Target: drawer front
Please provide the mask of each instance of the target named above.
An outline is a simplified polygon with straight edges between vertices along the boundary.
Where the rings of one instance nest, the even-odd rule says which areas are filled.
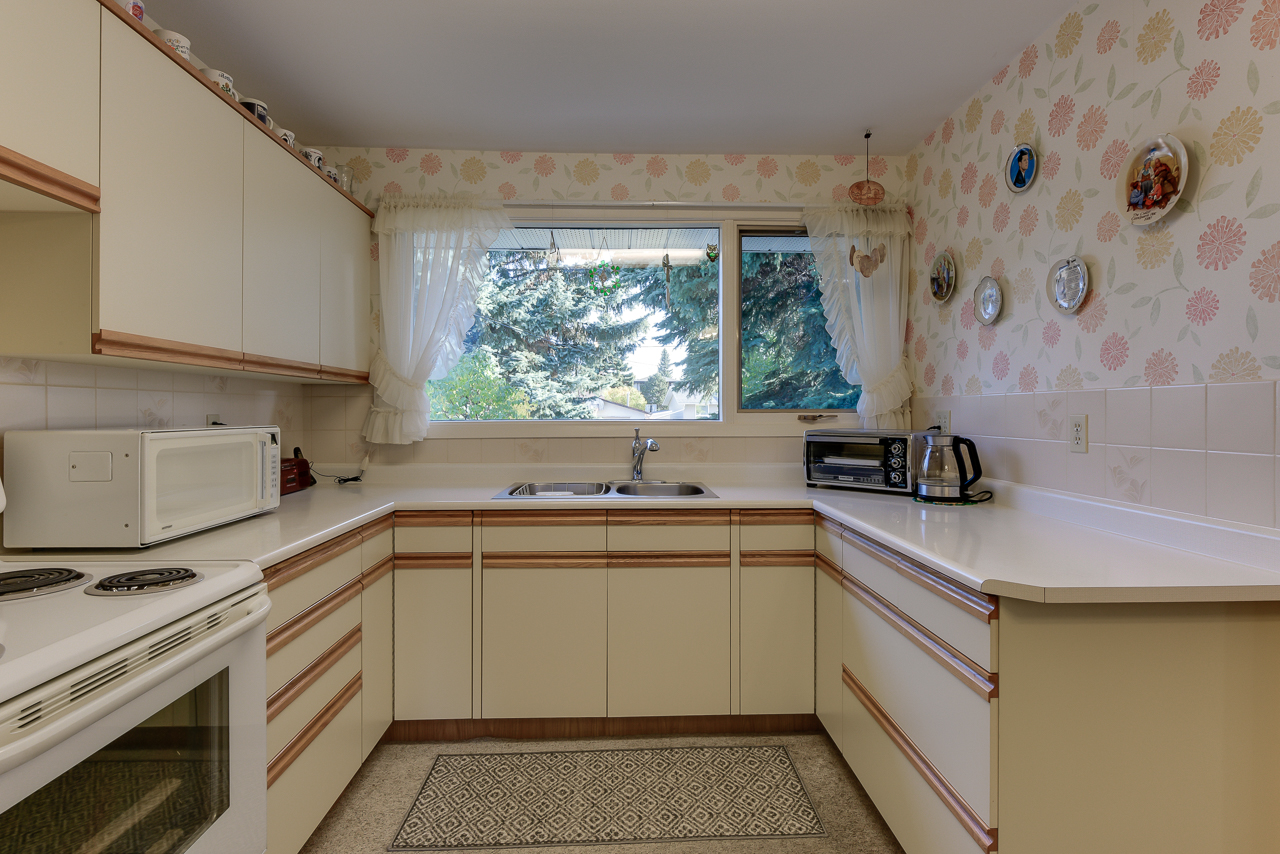
[[[373,536],[364,539],[361,546],[361,570],[368,570],[393,553],[394,532],[389,528]]]
[[[277,755],[350,681],[356,674],[361,672],[362,652],[360,643],[356,643],[300,694],[267,722],[267,756],[269,760]]]
[[[842,566],[842,552],[843,544],[841,538],[842,526],[819,515],[814,527],[815,545],[816,551],[838,566]]]
[[[360,575],[361,569],[361,549],[355,548],[340,554],[271,590],[269,595],[272,603],[272,608],[267,617],[266,625],[268,632],[276,628]]]
[[[730,548],[730,525],[696,526],[673,524],[647,525],[616,525],[611,522],[608,529],[608,548],[610,552],[667,551],[724,551]]]
[[[991,703],[979,695],[846,587],[844,595],[843,633],[843,663],[976,812],[990,825],[993,805],[992,767],[993,732],[995,717]]]
[[[994,599],[938,576],[929,570],[894,560],[890,554],[870,555],[865,549],[880,551],[877,544],[849,531],[843,543],[843,569],[989,672],[997,670],[995,634],[989,619],[995,620]],[[978,616],[977,611],[986,611],[989,617]]]
[[[888,734],[850,688],[842,684],[843,730],[843,753],[850,767],[907,854],[976,854],[989,848],[980,846]]]
[[[267,790],[268,846],[269,854],[297,854],[360,767],[361,698],[357,693]]]
[[[469,525],[465,527],[454,526],[446,527],[402,527],[398,525],[394,530],[394,549],[398,553],[455,552],[471,552],[473,548],[472,543],[472,529]]]
[[[742,714],[811,714],[814,710],[814,578],[812,565],[776,566],[742,566],[740,573],[740,697]]]
[[[814,528],[813,524],[801,525],[772,524],[768,525],[746,524],[745,519],[740,528],[740,548],[745,551],[750,550],[810,550],[814,548]]]
[[[361,624],[361,606],[360,597],[358,594],[267,657],[266,669],[267,675],[267,692],[269,696],[277,691],[354,628]]]
[[[521,552],[544,551],[560,552],[569,551],[584,551],[599,552],[605,550],[606,529],[603,524],[586,525],[498,526],[486,525],[480,533],[483,552]]]
[[[458,719],[472,717],[472,569],[397,569],[394,573],[394,707],[396,720]]]

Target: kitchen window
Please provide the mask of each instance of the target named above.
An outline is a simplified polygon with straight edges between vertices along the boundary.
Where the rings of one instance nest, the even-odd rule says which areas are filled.
[[[740,411],[778,411],[853,410],[856,406],[861,388],[847,382],[836,363],[836,351],[827,332],[814,256],[807,234],[801,229],[742,233],[740,240]]]
[[[489,250],[489,273],[478,289],[476,321],[466,337],[462,359],[445,378],[428,382],[433,420],[459,421],[550,420],[718,420],[720,411],[720,229],[713,227],[647,228],[519,227],[503,231]]]

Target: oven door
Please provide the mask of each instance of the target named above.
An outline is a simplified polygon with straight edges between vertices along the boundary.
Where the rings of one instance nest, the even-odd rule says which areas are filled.
[[[57,716],[40,687],[16,699],[42,703],[54,719],[25,738],[11,741],[0,752],[0,854],[68,854],[72,852],[159,854],[261,854],[266,849],[265,618],[269,605],[262,585],[247,599],[241,593],[239,615],[135,678],[120,677],[107,687],[80,686],[81,693],[93,689],[97,696]],[[144,638],[163,657],[154,637],[171,630],[163,629]]]

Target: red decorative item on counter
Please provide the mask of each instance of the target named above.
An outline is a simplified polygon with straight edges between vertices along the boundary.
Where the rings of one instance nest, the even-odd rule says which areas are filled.
[[[280,494],[283,495],[299,491],[312,485],[313,481],[310,471],[310,465],[307,460],[299,456],[281,461],[280,484]]]

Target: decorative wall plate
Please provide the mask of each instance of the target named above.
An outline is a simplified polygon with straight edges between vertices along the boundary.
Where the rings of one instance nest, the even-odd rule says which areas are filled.
[[[1030,188],[1038,172],[1038,156],[1034,148],[1029,143],[1018,143],[1012,150],[1006,162],[1004,175],[1007,186],[1014,194],[1024,192]]]
[[[988,276],[981,279],[974,292],[974,314],[979,323],[990,326],[999,317],[1002,306],[1002,291],[998,282],[995,278]]]
[[[1083,303],[1089,288],[1089,280],[1088,271],[1084,261],[1077,256],[1055,262],[1050,269],[1046,285],[1046,289],[1049,300],[1061,314],[1074,314]]]
[[[1136,146],[1127,166],[1117,178],[1117,204],[1122,215],[1134,225],[1145,225],[1155,222],[1172,210],[1182,192],[1188,170],[1188,156],[1185,148],[1177,138],[1170,134],[1163,134],[1144,141]]]
[[[948,252],[942,250],[935,257],[930,276],[930,289],[932,297],[939,302],[946,302],[952,294],[958,277],[957,269],[954,261]]]

